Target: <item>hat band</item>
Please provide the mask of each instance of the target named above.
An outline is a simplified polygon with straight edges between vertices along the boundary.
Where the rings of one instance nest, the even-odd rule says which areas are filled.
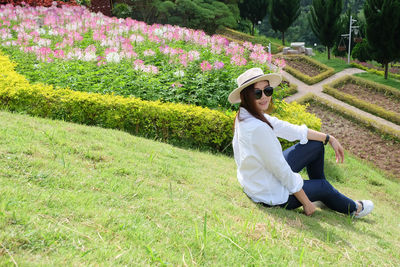
[[[256,76],[255,76],[249,79],[242,83],[239,87],[240,87],[245,84],[251,81],[252,80],[253,80],[259,77],[264,75],[265,74],[261,74]]]

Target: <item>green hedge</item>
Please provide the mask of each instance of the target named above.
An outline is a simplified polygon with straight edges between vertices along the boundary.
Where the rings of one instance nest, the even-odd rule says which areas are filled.
[[[298,70],[287,65],[284,68],[286,71],[305,83],[309,85],[311,85],[319,82],[333,75],[334,73],[334,69],[323,64],[309,57],[301,55],[302,56],[296,55],[292,56],[284,56],[283,58],[286,60],[291,60],[293,59],[303,61],[307,64],[309,64],[321,70],[321,72],[317,75],[312,77],[305,74]]]
[[[376,74],[382,76],[384,76],[384,71],[380,71],[375,69],[369,68],[360,64],[353,62],[350,65],[353,67],[361,69],[367,71],[367,72]],[[394,78],[400,80],[400,75],[398,74],[390,73],[389,71],[388,76],[389,77]]]
[[[274,54],[281,52],[283,50],[283,46],[280,44],[272,41],[267,38],[268,37],[262,36],[254,36],[244,33],[228,28],[224,27],[217,30],[217,34],[221,35],[228,39],[229,41],[233,41],[241,44],[246,41],[251,42],[254,44],[258,43],[259,44],[263,45],[264,47],[268,47],[268,44],[271,43],[271,53]]]
[[[315,101],[320,104],[325,106],[333,111],[338,113],[347,118],[374,131],[391,139],[395,140],[400,141],[400,131],[390,127],[380,122],[360,114],[354,111],[332,102],[328,100],[318,96],[312,93],[309,93],[304,96],[296,100],[299,104],[300,103],[306,104],[312,101]]]
[[[400,125],[400,114],[395,112],[386,110],[382,107],[372,103],[364,101],[360,99],[355,96],[348,94],[342,92],[337,89],[343,85],[349,83],[361,85],[371,90],[377,91],[400,99],[400,92],[394,88],[363,79],[358,77],[348,75],[336,80],[330,84],[322,86],[324,87],[323,91],[328,94],[349,104],[388,120],[399,125]]]
[[[21,112],[36,116],[58,119],[79,123],[123,130],[134,134],[164,141],[173,144],[211,150],[229,154],[233,151],[229,148],[232,140],[232,128],[235,112],[223,112],[191,105],[145,101],[135,98],[127,98],[120,96],[81,92],[65,89],[54,89],[53,86],[41,84],[30,84],[25,77],[14,71],[15,64],[9,61],[8,57],[0,55],[0,108],[12,111]],[[313,129],[320,130],[320,119],[306,112],[305,107],[298,104],[287,104],[283,102],[279,107],[278,116],[297,124],[304,124]],[[290,143],[282,142],[284,148],[288,147]]]

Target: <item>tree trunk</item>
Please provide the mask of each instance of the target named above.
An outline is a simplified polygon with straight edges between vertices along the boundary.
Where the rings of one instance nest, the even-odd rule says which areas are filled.
[[[282,43],[284,47],[285,45],[285,36],[283,31],[282,33]]]
[[[252,24],[251,35],[254,36],[255,28],[255,24],[253,21]]]
[[[328,59],[329,61],[331,59],[330,54],[330,47],[327,47]]]
[[[384,65],[385,69],[385,73],[384,78],[387,79],[388,77],[388,63],[385,63]]]

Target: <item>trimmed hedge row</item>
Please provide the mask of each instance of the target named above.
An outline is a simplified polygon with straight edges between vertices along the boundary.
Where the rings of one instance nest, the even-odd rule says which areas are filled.
[[[53,86],[41,84],[30,84],[25,77],[14,71],[15,63],[10,62],[8,58],[0,54],[0,108],[29,114],[35,116],[45,117],[90,125],[95,125],[107,128],[121,129],[130,133],[160,140],[173,144],[221,152],[228,154],[232,153],[230,146],[232,138],[232,128],[235,112],[223,112],[191,105],[145,101],[135,98],[127,98],[120,96],[81,92],[65,89],[54,89]],[[309,128],[320,130],[320,119],[305,112],[305,107],[298,104],[284,104],[280,108],[281,118],[291,117],[293,122],[299,124],[305,123]],[[290,145],[287,141],[281,144],[285,148]]]
[[[313,59],[306,56],[300,55],[302,56],[296,55],[292,56],[284,56],[283,58],[286,60],[294,59],[298,59],[301,61],[305,61],[306,63],[316,67],[322,71],[317,75],[312,77],[302,73],[302,72],[298,70],[287,65],[284,68],[286,71],[307,84],[310,85],[317,83],[333,75],[334,73],[334,69],[323,64]]]
[[[364,70],[370,73],[376,74],[382,76],[384,76],[384,71],[380,71],[375,69],[369,68],[360,64],[353,62],[351,62],[350,66]],[[388,73],[388,77],[394,78],[400,80],[400,75],[398,74],[392,73]]]
[[[355,106],[363,110],[371,113],[388,120],[399,125],[400,125],[400,114],[395,112],[386,110],[382,107],[372,103],[364,101],[350,94],[345,93],[338,90],[337,88],[345,84],[351,83],[361,85],[371,90],[374,90],[378,92],[383,92],[384,94],[388,94],[400,99],[400,92],[394,88],[376,83],[368,80],[353,76],[348,75],[336,80],[332,83],[323,86],[323,91],[328,94],[351,105]]]
[[[235,114],[227,114],[213,110],[190,105],[144,101],[137,98],[125,98],[120,96],[72,91],[68,89],[54,89],[51,85],[37,84],[31,85],[25,78],[14,71],[15,64],[11,63],[6,57],[0,55],[0,107],[12,111],[23,112],[31,115],[56,119],[61,119],[72,122],[124,130],[137,135],[159,139],[175,144],[204,148],[221,151],[232,142],[232,124]]]
[[[309,101],[314,101],[327,107],[333,111],[339,113],[343,116],[379,133],[394,140],[400,141],[400,131],[399,131],[379,122],[344,107],[337,104],[331,102],[312,93],[309,93],[304,96],[296,100],[299,103],[305,104],[311,102]]]

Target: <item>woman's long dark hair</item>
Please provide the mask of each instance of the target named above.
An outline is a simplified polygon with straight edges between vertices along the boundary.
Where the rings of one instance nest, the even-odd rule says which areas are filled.
[[[254,90],[254,84],[251,84],[242,90],[240,94],[241,101],[240,106],[241,107],[245,108],[248,112],[256,118],[264,122],[270,126],[273,130],[273,127],[270,122],[266,119],[262,112],[261,114],[256,107],[255,97]],[[240,122],[240,109],[239,109],[236,116],[239,120]],[[235,126],[235,122],[233,126],[233,130]],[[236,118],[235,121],[236,123]]]

